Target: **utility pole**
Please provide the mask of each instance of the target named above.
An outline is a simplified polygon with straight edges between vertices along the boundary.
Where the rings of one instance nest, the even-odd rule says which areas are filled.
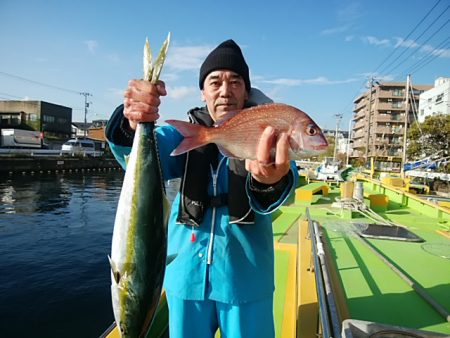
[[[367,126],[366,145],[365,157],[366,161],[368,160],[369,152],[370,132],[371,115],[372,97],[372,91],[374,79],[372,75],[370,79],[369,90],[369,100],[368,111]]]
[[[347,167],[349,165],[350,149],[351,132],[352,126],[352,119],[349,120],[348,136],[346,153],[347,153],[346,159],[346,163]]]
[[[79,94],[82,95],[83,95],[85,99],[84,116],[84,127],[85,125],[84,132],[84,138],[88,137],[87,136],[87,110],[89,106],[89,102],[87,101],[87,97],[90,96],[92,96],[92,94],[87,92],[83,92]]]
[[[405,117],[404,122],[403,143],[402,155],[401,170],[401,177],[404,178],[404,167],[406,160],[406,155],[407,135],[407,129],[409,113],[409,92],[411,79],[411,75],[409,73],[407,76],[406,86],[405,101]]]
[[[335,144],[334,151],[333,161],[336,161],[337,152],[338,138],[338,133],[340,121],[342,119],[343,115],[344,114],[335,114],[336,120],[335,140]]]

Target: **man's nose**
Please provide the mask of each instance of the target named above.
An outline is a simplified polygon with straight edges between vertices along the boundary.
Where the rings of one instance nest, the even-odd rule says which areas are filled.
[[[227,81],[223,81],[221,86],[220,89],[220,95],[224,97],[226,97],[230,96],[231,91],[230,90],[231,88]]]

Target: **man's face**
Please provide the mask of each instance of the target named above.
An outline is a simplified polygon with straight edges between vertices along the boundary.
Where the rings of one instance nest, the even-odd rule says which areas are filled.
[[[205,79],[202,92],[202,99],[206,104],[212,119],[216,122],[223,119],[230,112],[235,112],[242,109],[244,106],[245,100],[247,100],[248,96],[243,78],[235,72],[227,70],[219,70],[211,72]]]

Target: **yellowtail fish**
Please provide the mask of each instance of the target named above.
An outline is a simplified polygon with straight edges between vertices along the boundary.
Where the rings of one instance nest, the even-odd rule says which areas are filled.
[[[167,223],[169,207],[165,194],[154,133],[154,123],[139,123],[136,130],[131,153],[129,157],[117,209],[113,233],[111,255],[110,259],[112,284],[111,289],[113,309],[115,320],[121,338],[130,338],[145,337],[151,325],[160,299],[165,271],[167,251]],[[144,50],[144,79],[155,83],[158,79],[167,51],[170,39],[169,33],[153,66],[150,48],[147,39]]]
[[[274,129],[276,134],[287,133],[289,142],[289,155],[291,160],[299,159],[314,156],[324,151],[329,146],[321,130],[313,120],[304,112],[292,106],[279,103],[269,103],[242,110],[221,124],[215,127],[207,127],[176,120],[167,120],[166,122],[174,127],[185,137],[171,155],[175,156],[209,143],[215,143],[223,154],[228,157],[244,159],[256,159],[258,143],[262,134],[266,127],[270,126]]]

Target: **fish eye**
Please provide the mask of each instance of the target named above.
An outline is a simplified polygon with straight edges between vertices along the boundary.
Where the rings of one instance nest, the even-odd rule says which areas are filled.
[[[317,134],[317,130],[314,125],[310,124],[311,125],[308,125],[306,129],[306,133],[310,136],[313,136]]]

